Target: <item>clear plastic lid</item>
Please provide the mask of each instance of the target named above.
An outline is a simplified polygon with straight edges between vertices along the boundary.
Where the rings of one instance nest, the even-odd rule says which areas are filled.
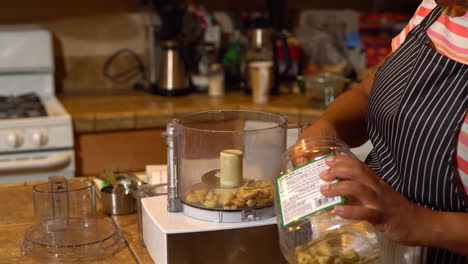
[[[318,190],[320,185],[325,183],[320,180],[318,173],[327,167],[323,160],[326,157],[333,155],[353,155],[345,143],[335,138],[321,137],[316,137],[303,140],[290,147],[283,157],[281,167],[281,174],[276,180],[276,205],[281,249],[289,263],[299,264],[324,263],[370,263],[379,257],[379,241],[372,225],[364,221],[354,221],[341,218],[334,213],[334,205],[346,202],[343,197],[324,197]]]
[[[33,186],[33,191],[35,210],[35,224],[26,231],[22,245],[22,252],[27,256],[43,259],[48,262],[78,262],[94,260],[95,258],[108,256],[119,250],[123,244],[122,235],[119,229],[110,221],[96,217],[96,208],[95,187],[93,182],[81,180],[68,180],[63,177],[49,177],[49,183]]]

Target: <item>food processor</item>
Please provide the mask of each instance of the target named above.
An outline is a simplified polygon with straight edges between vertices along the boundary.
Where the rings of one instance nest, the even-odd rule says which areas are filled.
[[[213,110],[192,113],[175,119],[167,125],[166,137],[168,150],[168,176],[167,197],[158,196],[141,199],[144,242],[151,256],[156,263],[215,263],[279,263],[285,263],[279,249],[274,204],[273,182],[280,169],[281,157],[286,150],[288,125],[286,117],[272,113],[246,110]],[[183,242],[183,247],[174,241]],[[183,255],[177,250],[184,250]],[[187,255],[190,259],[182,260]]]
[[[51,176],[48,183],[37,185],[33,187],[35,222],[26,232],[21,247],[23,255],[49,263],[78,262],[91,261],[114,254],[123,246],[123,237],[121,232],[112,222],[96,217],[96,199],[94,182],[83,180],[69,180],[61,176]]]

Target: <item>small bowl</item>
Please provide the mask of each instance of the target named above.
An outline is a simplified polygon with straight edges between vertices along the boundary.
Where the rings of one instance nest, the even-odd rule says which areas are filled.
[[[101,189],[101,198],[102,210],[106,213],[112,215],[120,215],[131,214],[136,212],[136,201],[132,195],[135,190],[137,186],[130,184],[118,184],[116,188],[111,185],[105,187]]]

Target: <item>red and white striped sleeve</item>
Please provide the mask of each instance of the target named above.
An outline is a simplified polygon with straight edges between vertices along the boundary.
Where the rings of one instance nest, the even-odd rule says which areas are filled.
[[[463,64],[468,64],[468,11],[464,8],[457,6],[453,6],[443,10],[443,12],[431,26],[426,31],[436,50],[441,54]],[[406,27],[392,40],[392,51],[395,51],[404,41],[409,32],[415,27],[437,6],[434,0],[424,0],[418,8]]]
[[[456,156],[459,174],[466,194],[468,194],[468,112],[467,112],[463,123],[458,136],[458,142],[456,152]]]
[[[431,11],[436,5],[434,1],[435,0],[424,0],[418,7],[415,12],[413,16],[410,20],[406,26],[397,36],[393,38],[392,43],[392,51],[395,51],[404,41],[409,32],[421,22]]]

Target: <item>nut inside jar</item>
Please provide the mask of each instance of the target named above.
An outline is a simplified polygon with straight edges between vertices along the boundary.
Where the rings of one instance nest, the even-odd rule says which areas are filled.
[[[371,256],[359,254],[357,250],[353,249],[354,248],[348,244],[353,244],[355,245],[365,241],[358,241],[354,234],[350,233],[340,233],[336,231],[330,231],[322,236],[303,245],[297,247],[295,251],[295,257],[297,264],[362,264],[369,263],[377,258],[376,254]]]

